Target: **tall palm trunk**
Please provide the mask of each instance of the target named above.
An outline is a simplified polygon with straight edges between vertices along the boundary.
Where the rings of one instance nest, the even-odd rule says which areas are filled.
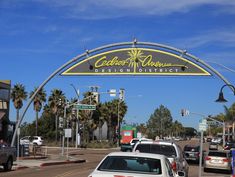
[[[56,113],[56,117],[55,126],[56,132],[55,133],[56,135],[55,138],[56,136],[55,140],[57,145],[58,135],[58,113]]]
[[[18,124],[19,120],[19,109],[17,109],[17,115],[16,120],[16,124]]]
[[[38,111],[36,111],[36,137],[38,134]]]
[[[111,117],[109,121],[108,120],[107,134],[107,138],[110,142],[112,139],[112,126]]]
[[[16,142],[17,146],[17,157],[19,157],[19,140],[20,142],[19,137],[20,135],[19,134],[20,132],[18,130],[19,130],[19,126],[18,126],[17,133],[17,144]],[[19,123],[19,109],[17,109],[17,114],[16,121],[16,125],[20,124]]]
[[[99,123],[99,140],[103,139],[102,138],[102,125],[100,121]]]

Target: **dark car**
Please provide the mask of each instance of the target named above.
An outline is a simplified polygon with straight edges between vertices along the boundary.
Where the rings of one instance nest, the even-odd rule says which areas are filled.
[[[200,146],[198,145],[185,145],[184,149],[183,150],[184,157],[188,162],[191,161],[189,162],[194,162],[199,163],[200,157]],[[204,151],[203,152],[204,154]]]
[[[212,140],[213,139],[209,137],[207,138],[206,139],[207,142],[211,142]]]
[[[226,142],[224,148],[224,150],[232,150],[230,149],[235,148],[235,142]]]

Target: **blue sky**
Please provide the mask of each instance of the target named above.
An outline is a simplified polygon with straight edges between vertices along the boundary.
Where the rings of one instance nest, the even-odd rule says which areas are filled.
[[[220,72],[230,83],[235,84],[235,10],[235,2],[230,0],[199,0],[195,1],[181,0],[176,1],[170,0],[93,0],[0,0],[0,7],[0,79],[7,79],[12,80],[12,84],[20,83],[24,84],[28,92],[32,91],[34,87],[39,85],[54,71],[63,64],[75,56],[82,53],[87,49],[93,49],[108,44],[120,42],[131,42],[135,36],[137,41],[159,43],[186,50],[191,54],[203,60]],[[79,88],[81,93],[88,90],[88,86],[95,85],[100,86],[100,91],[104,92],[110,89],[126,88],[126,101],[129,109],[125,118],[127,122],[143,123],[147,121],[156,108],[162,104],[170,110],[174,119],[179,121],[185,126],[191,126],[197,128],[200,117],[193,115],[182,118],[179,113],[182,108],[186,108],[193,112],[208,115],[215,115],[225,111],[222,105],[231,106],[235,98],[227,86],[224,90],[225,98],[229,101],[225,104],[215,103],[220,89],[224,83],[217,76],[207,77],[116,77],[65,77],[57,76],[45,86],[48,96],[53,88],[58,88],[63,90],[68,98],[75,97],[74,89],[69,85],[72,83]],[[34,113],[31,107],[27,113],[24,120],[29,122],[35,119]],[[11,105],[11,120],[15,120],[15,109]],[[100,100],[105,101],[113,99],[103,94]],[[230,71],[222,66],[230,67]]]

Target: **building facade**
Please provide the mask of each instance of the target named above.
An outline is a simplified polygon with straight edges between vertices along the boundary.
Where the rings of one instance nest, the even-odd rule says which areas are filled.
[[[8,80],[0,80],[0,139],[3,139],[5,141],[9,141],[8,126],[9,125],[10,125],[9,115],[10,105],[10,98],[11,82]]]

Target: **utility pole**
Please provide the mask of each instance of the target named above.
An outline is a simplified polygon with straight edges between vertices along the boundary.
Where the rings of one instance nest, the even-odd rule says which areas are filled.
[[[120,112],[119,111],[120,107],[120,103],[124,101],[125,97],[125,89],[121,88],[119,91],[119,95],[118,106],[118,119],[117,123],[118,121],[117,126],[117,147],[121,146],[120,145],[120,117],[119,116]]]

